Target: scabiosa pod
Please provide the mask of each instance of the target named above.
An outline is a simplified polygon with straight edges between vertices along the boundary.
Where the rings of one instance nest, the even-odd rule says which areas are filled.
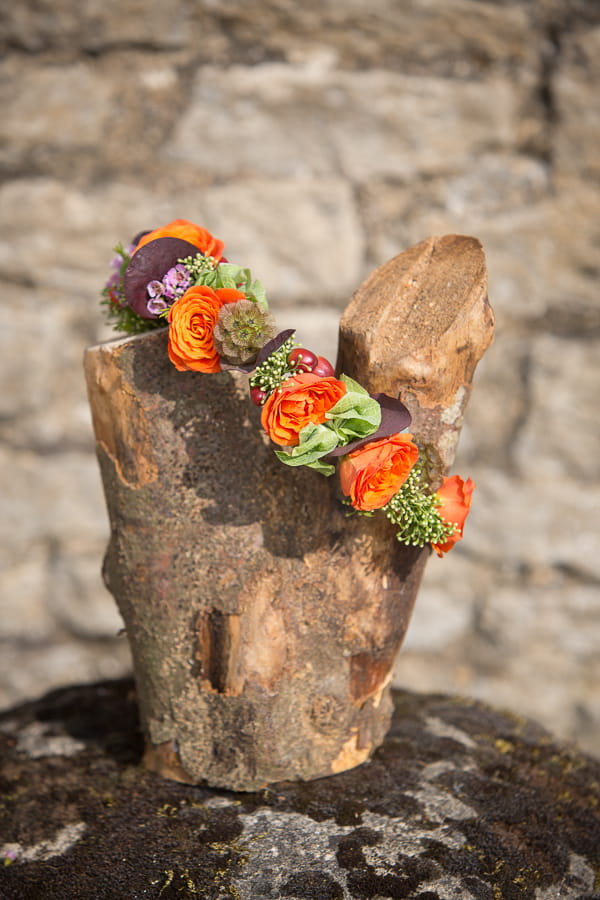
[[[233,304],[229,304],[221,308],[213,332],[214,343],[218,353],[225,361],[233,365],[241,365],[255,360],[261,347],[276,335],[275,319],[272,314],[259,307],[257,303],[250,300],[245,296]]]

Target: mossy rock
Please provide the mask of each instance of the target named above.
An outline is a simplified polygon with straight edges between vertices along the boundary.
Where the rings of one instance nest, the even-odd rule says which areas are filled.
[[[371,761],[351,771],[309,783],[280,783],[258,793],[240,794],[171,782],[145,770],[139,764],[142,752],[133,682],[124,680],[61,690],[0,715],[0,899],[11,900],[176,900],[203,898],[210,900],[327,900],[396,898],[498,900],[593,900],[600,884],[600,763],[558,742],[536,724],[463,698],[396,692],[394,722],[388,738]]]

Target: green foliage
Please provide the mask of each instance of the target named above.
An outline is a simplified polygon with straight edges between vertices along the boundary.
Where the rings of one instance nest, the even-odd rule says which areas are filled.
[[[217,270],[218,263],[211,257],[199,253],[194,256],[190,256],[177,260],[178,263],[185,265],[191,275],[192,281],[197,285],[206,285],[214,288],[223,286],[217,283],[218,279]]]
[[[105,307],[105,313],[108,324],[112,325],[114,331],[122,332],[133,335],[142,333],[159,328],[165,327],[166,323],[164,319],[147,319],[140,316],[136,313],[128,306],[122,307],[118,307],[109,299],[103,299],[99,302]]]
[[[270,393],[279,387],[292,373],[287,357],[294,346],[294,340],[292,335],[281,346],[281,347],[269,355],[267,359],[256,368],[249,381],[251,387],[256,387]]]
[[[347,392],[326,415],[329,425],[339,438],[339,443],[343,445],[357,439],[361,439],[377,431],[381,422],[381,408],[378,402],[369,396],[368,392],[355,381],[342,373],[340,377],[346,386]]]
[[[259,280],[252,278],[250,269],[227,263],[222,263],[218,266],[217,273],[222,287],[235,288],[245,293],[247,297],[257,303],[260,308],[264,311],[268,311],[268,306],[265,289]]]
[[[305,466],[315,469],[325,475],[331,475],[336,470],[333,465],[321,462],[321,458],[331,452],[338,444],[338,437],[327,425],[311,423],[302,428],[299,434],[299,445],[284,451],[275,451],[276,456],[285,464],[291,466]]]
[[[260,281],[252,278],[250,269],[230,263],[218,263],[211,257],[198,254],[177,261],[186,266],[190,272],[196,286],[205,285],[215,289],[223,288],[236,289],[246,294],[247,298],[257,303],[262,310],[268,312],[268,306],[265,289]]]
[[[132,335],[138,334],[165,326],[165,321],[144,318],[135,312],[127,305],[123,290],[123,277],[131,258],[120,243],[114,249],[115,254],[121,257],[122,261],[118,273],[118,279],[113,283],[109,282],[102,291],[100,304],[103,308],[108,324],[112,325],[114,331],[122,332]]]
[[[410,546],[422,547],[429,543],[444,544],[456,530],[456,524],[444,522],[438,511],[439,503],[436,498],[435,494],[427,493],[423,483],[423,474],[421,466],[417,462],[400,490],[382,509],[389,520],[398,527],[397,538],[400,542]]]

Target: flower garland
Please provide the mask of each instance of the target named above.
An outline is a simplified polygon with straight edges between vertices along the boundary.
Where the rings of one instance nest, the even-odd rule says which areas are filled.
[[[342,373],[338,379],[330,362],[294,342],[292,329],[278,333],[261,282],[253,280],[250,270],[230,263],[223,255],[224,244],[199,226],[180,218],[159,229],[140,233],[128,247],[117,246],[111,274],[102,292],[102,302],[115,329],[132,335],[169,324],[168,354],[177,370],[211,373],[234,368],[248,373],[251,401],[261,409],[261,425],[275,446],[277,457],[288,466],[306,466],[328,476],[334,473],[337,459],[340,486],[348,504],[357,512],[368,516],[380,509],[397,528],[397,539],[405,545],[422,547],[429,543],[441,557],[461,539],[475,484],[456,475],[445,479],[436,491],[430,491],[418,448],[408,430],[412,416],[400,401],[384,394],[370,395],[360,384]]]

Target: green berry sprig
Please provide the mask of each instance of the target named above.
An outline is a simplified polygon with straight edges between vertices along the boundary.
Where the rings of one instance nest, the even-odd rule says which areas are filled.
[[[211,256],[205,256],[200,253],[194,256],[189,256],[178,260],[178,263],[185,265],[189,272],[193,282],[198,285],[201,284],[213,287],[218,285],[218,277],[217,273],[218,265],[217,261]]]
[[[280,347],[268,356],[266,360],[257,367],[249,380],[251,389],[255,388],[268,394],[272,393],[292,374],[293,370],[288,359],[290,353],[294,347],[294,339],[291,335]]]
[[[434,544],[444,544],[455,531],[457,526],[444,520],[438,510],[439,502],[434,494],[426,493],[423,487],[423,475],[421,466],[418,462],[412,469],[402,487],[382,509],[389,520],[398,527],[397,538],[400,542],[410,546],[422,547],[429,543]]]

